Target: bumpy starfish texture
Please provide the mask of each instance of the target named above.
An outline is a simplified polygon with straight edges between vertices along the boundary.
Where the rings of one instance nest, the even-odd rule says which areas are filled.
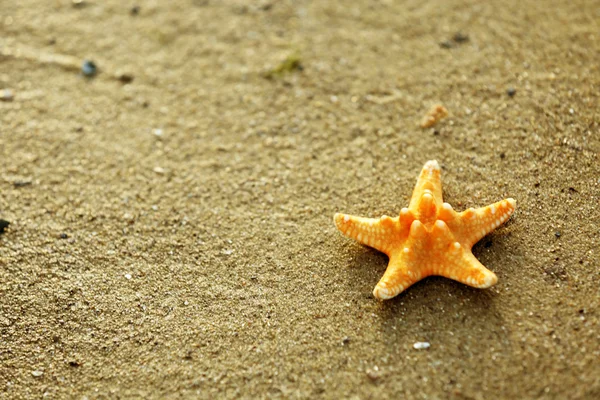
[[[402,208],[398,217],[365,218],[337,213],[333,218],[338,229],[345,235],[386,254],[389,258],[389,264],[385,273],[373,291],[373,295],[380,300],[393,298],[416,282],[428,276],[435,275],[443,276],[477,288],[487,288],[497,283],[497,276],[481,264],[471,252],[472,246],[486,235],[509,219],[516,207],[516,200],[509,198],[485,207],[476,209],[471,208],[459,213],[442,200],[441,173],[438,161],[432,160],[425,164],[418,179],[408,208]]]

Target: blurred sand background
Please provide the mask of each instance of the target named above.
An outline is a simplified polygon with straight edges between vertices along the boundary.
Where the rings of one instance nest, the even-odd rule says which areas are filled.
[[[68,1],[0,0],[0,218],[12,222],[0,238],[0,398],[14,399],[51,398],[100,399],[169,398],[600,399],[600,159],[600,2],[596,0],[556,1],[258,1]],[[393,300],[381,304],[370,293],[387,266],[387,257],[341,236],[331,221],[336,211],[366,216],[396,215],[407,203],[420,168],[430,158],[442,164],[445,199],[460,211],[514,196],[519,206],[512,219],[474,247],[474,254],[500,278],[496,287],[480,291],[443,278],[427,278]],[[433,128],[422,129],[417,125],[430,106],[441,102],[451,114]],[[84,78],[79,68],[85,58],[99,67],[96,77]],[[430,349],[414,350],[417,341],[430,342]]]

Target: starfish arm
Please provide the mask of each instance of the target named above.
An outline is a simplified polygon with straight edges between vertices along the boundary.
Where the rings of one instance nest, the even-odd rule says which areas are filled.
[[[361,243],[374,248],[384,253],[389,255],[394,245],[394,239],[397,235],[399,229],[398,222],[398,217],[394,218],[387,216],[383,216],[380,218],[366,218],[344,214],[336,213],[334,217],[334,222],[337,228],[345,235],[356,240]]]
[[[497,276],[480,263],[470,251],[461,247],[457,241],[451,247],[439,264],[434,266],[432,274],[442,276],[476,288],[488,288],[494,285],[497,281]]]
[[[461,243],[469,248],[480,240],[489,233],[508,220],[516,208],[516,200],[509,198],[488,206],[476,209],[470,209],[458,214],[456,218],[448,222],[450,229],[457,233],[457,237]]]
[[[410,201],[409,208],[413,211],[418,211],[418,204],[424,191],[429,190],[433,196],[433,202],[437,207],[441,206],[443,200],[442,199],[441,172],[440,167],[436,160],[430,160],[424,165],[416,184]]]
[[[388,266],[383,276],[373,290],[374,297],[380,300],[385,300],[390,299],[396,296],[413,284],[422,278],[421,274],[414,265],[414,259],[409,248],[405,248],[409,250],[393,254],[390,258]]]
[[[423,265],[423,256],[427,251],[424,240],[427,235],[424,225],[419,221],[415,219],[410,226],[410,230],[407,238],[403,242],[401,247],[396,247],[394,252],[390,256],[390,260],[386,271],[374,289],[373,293],[374,297],[383,300],[393,298],[416,282],[431,274],[427,267]]]

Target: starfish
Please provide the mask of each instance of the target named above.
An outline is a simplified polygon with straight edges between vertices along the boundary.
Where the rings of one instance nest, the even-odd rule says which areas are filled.
[[[489,288],[497,282],[497,276],[481,264],[472,253],[472,246],[486,235],[508,220],[516,207],[516,202],[512,197],[478,209],[471,208],[459,213],[453,210],[451,205],[443,202],[440,165],[433,159],[425,164],[415,186],[408,208],[402,208],[398,217],[366,218],[336,213],[334,219],[337,228],[345,235],[388,255],[389,263],[384,275],[374,289],[373,294],[377,299],[384,300],[393,298],[413,284],[428,276],[437,275],[452,279],[476,288]]]

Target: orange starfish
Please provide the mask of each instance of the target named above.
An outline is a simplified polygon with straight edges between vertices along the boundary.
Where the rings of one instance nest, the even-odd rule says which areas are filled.
[[[441,172],[438,162],[433,159],[425,164],[418,179],[408,208],[402,208],[398,217],[365,218],[337,213],[333,218],[337,227],[343,234],[380,251],[389,256],[389,263],[385,273],[373,291],[373,295],[380,300],[393,298],[414,283],[428,276],[435,275],[443,276],[477,288],[487,288],[497,283],[497,276],[481,264],[472,253],[471,249],[474,244],[507,220],[516,208],[516,200],[509,198],[480,209],[471,208],[461,213],[455,212],[450,205],[442,201]]]

